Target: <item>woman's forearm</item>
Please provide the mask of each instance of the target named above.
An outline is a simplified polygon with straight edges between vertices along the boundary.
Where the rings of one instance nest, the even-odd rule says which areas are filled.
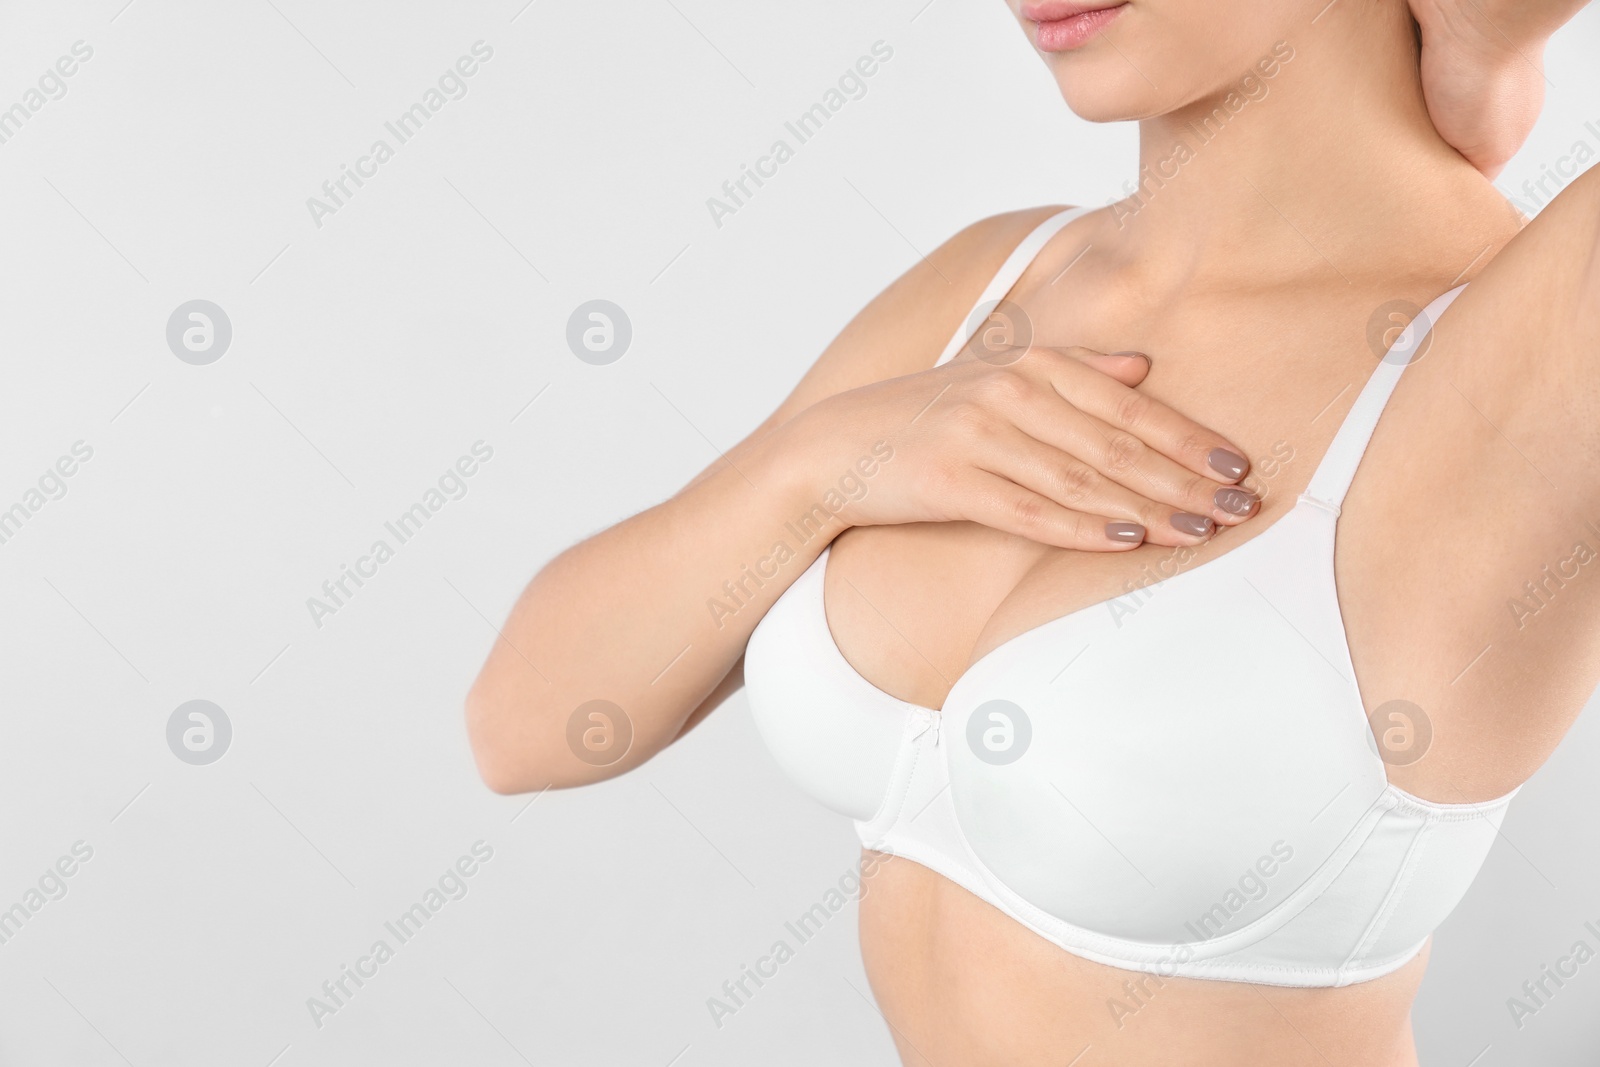
[[[620,774],[644,761],[676,738],[688,717],[738,663],[750,633],[775,600],[845,526],[822,501],[830,478],[789,435],[777,431],[735,450],[671,498],[572,547],[544,566],[522,593],[467,698],[468,729],[481,774],[492,788],[505,793],[583,784]]]

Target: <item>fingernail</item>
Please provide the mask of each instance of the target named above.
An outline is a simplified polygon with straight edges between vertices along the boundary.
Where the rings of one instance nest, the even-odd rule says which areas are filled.
[[[1109,522],[1106,527],[1106,533],[1109,539],[1121,542],[1142,542],[1146,534],[1146,528],[1139,524],[1127,522]]]
[[[1122,356],[1137,357],[1145,361],[1149,366],[1152,362],[1148,355],[1138,351],[1128,350],[1109,353],[1112,356]]]
[[[1234,486],[1223,486],[1214,493],[1214,502],[1219,509],[1230,514],[1243,516],[1250,514],[1259,501],[1259,497],[1250,491]]]
[[[1215,448],[1208,454],[1208,463],[1213,469],[1230,478],[1237,478],[1242,476],[1248,468],[1248,463],[1243,457],[1229,450],[1221,448]]]
[[[1214,521],[1208,517],[1187,513],[1175,513],[1170,520],[1172,526],[1180,532],[1193,536],[1207,536],[1214,527]]]

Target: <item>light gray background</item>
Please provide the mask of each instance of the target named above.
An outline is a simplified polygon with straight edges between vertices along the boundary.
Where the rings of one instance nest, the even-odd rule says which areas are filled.
[[[598,787],[529,800],[491,796],[473,776],[459,702],[514,594],[560,548],[664,497],[767,414],[851,313],[923,252],[978,216],[1042,202],[1104,203],[1133,170],[1135,130],[1075,120],[999,3],[677,0],[315,4],[304,0],[101,0],[0,5],[0,108],[16,102],[79,39],[94,55],[0,150],[0,354],[0,508],[10,507],[80,438],[94,455],[0,551],[4,737],[0,754],[0,908],[10,907],[79,839],[94,854],[0,951],[0,1065],[893,1064],[859,961],[853,909],[840,914],[720,1030],[705,1005],[855,861],[850,826],[798,795],[757,744],[742,696],[645,769]],[[1415,1017],[1428,1067],[1593,1064],[1600,1044],[1600,962],[1591,963],[1519,1031],[1504,1002],[1600,920],[1596,776],[1600,726],[1592,709],[1516,803],[1478,884],[1443,929]],[[1511,195],[1583,140],[1600,149],[1600,10],[1566,29],[1549,54],[1550,105],[1536,134],[1499,184]],[[894,58],[749,204],[717,228],[704,204],[881,39]],[[306,603],[481,438],[494,458],[334,616],[314,627]],[[314,226],[306,203],[480,38],[494,56],[339,212]],[[305,1005],[480,838],[495,850],[467,886],[319,1029]],[[636,331],[627,357],[607,368],[581,364],[563,344],[568,313],[594,297],[623,305]],[[209,367],[180,363],[164,342],[167,316],[196,297],[223,306],[235,331],[230,350]],[[225,708],[235,737],[219,763],[191,767],[166,748],[168,715],[195,697]]]

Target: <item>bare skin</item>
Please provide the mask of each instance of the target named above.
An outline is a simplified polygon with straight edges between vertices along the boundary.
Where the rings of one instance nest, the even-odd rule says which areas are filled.
[[[1461,280],[1473,283],[1439,323],[1427,354],[1406,371],[1355,480],[1339,521],[1336,578],[1361,694],[1369,711],[1396,697],[1423,707],[1434,731],[1426,758],[1389,771],[1395,785],[1441,803],[1492,799],[1524,781],[1552,751],[1600,679],[1600,584],[1586,567],[1520,614],[1509,605],[1584,542],[1600,546],[1600,375],[1600,175],[1577,179],[1527,226],[1432,126],[1400,0],[1291,11],[1241,0],[1215,43],[1161,35],[1163,13],[1210,20],[1217,12],[1152,1],[1148,34],[1138,4],[1057,73],[1069,104],[1091,118],[1141,116],[1141,162],[1165,160],[1182,125],[1211,112],[1216,90],[1168,100],[1130,68],[1139,63],[1176,85],[1229,84],[1282,34],[1295,54],[1228,128],[1136,206],[1093,212],[1053,239],[1010,296],[1034,324],[1035,348],[1001,372],[965,354],[938,372],[927,369],[1005,255],[1051,208],[999,217],[969,228],[912,270],[857,317],[773,416],[673,499],[566,552],[530,584],[468,699],[474,750],[487,781],[504,793],[595,781],[639,766],[737,689],[743,645],[758,618],[831,539],[825,587],[828,623],[843,654],[867,680],[905,700],[936,707],[968,664],[1030,627],[1109,598],[1184,545],[1192,568],[1269,529],[1300,493],[1377,358],[1368,335],[1376,310],[1397,299],[1419,307]],[[896,859],[877,866],[861,901],[862,949],[878,1001],[906,1064],[1346,1065],[1414,1066],[1409,1012],[1426,960],[1347,988],[1292,989],[1144,976],[1069,956],[927,869]],[[700,605],[770,544],[777,527],[815,502],[871,441],[888,437],[902,450],[877,483],[726,618],[709,622]],[[1094,480],[1059,474],[1070,463],[1105,465],[1092,437],[1055,443],[1056,481],[1013,465],[987,483],[970,458],[995,439],[1019,442],[1042,402],[1061,425],[1097,411],[1120,462],[1154,453],[1156,473],[1087,501]],[[1249,457],[1260,506],[1245,516],[1211,515],[1220,533],[1183,538],[1160,522],[1230,480],[1204,468],[1203,456],[1221,444]],[[617,702],[635,727],[631,749],[604,768],[573,758],[564,733],[574,707],[595,696]],[[1095,531],[1133,514],[1146,526],[1146,544],[1115,544]],[[1149,371],[1094,354],[1133,349],[1150,355]],[[1244,646],[1200,688],[1252,666]],[[1241,24],[1264,36],[1238,45],[1223,39]]]

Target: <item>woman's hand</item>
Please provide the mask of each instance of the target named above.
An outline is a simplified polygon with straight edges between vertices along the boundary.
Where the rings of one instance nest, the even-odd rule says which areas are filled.
[[[1444,140],[1487,176],[1494,179],[1525,141],[1538,118],[1544,99],[1543,49],[1550,36],[1580,9],[1588,0],[1410,0],[1410,8],[1422,32],[1421,76],[1425,100],[1434,125]]]
[[[1104,551],[1126,550],[1144,542],[1187,546],[1207,540],[1218,524],[1238,524],[1256,512],[1257,496],[1235,485],[1249,467],[1239,450],[1224,438],[1134,389],[1150,369],[1146,356],[1038,347],[986,350],[979,359],[959,359],[930,370],[839,393],[803,411],[778,431],[784,446],[815,458],[806,465],[830,483],[885,441],[893,458],[876,465],[863,494],[838,514],[852,526],[966,519],[1057,547]]]

